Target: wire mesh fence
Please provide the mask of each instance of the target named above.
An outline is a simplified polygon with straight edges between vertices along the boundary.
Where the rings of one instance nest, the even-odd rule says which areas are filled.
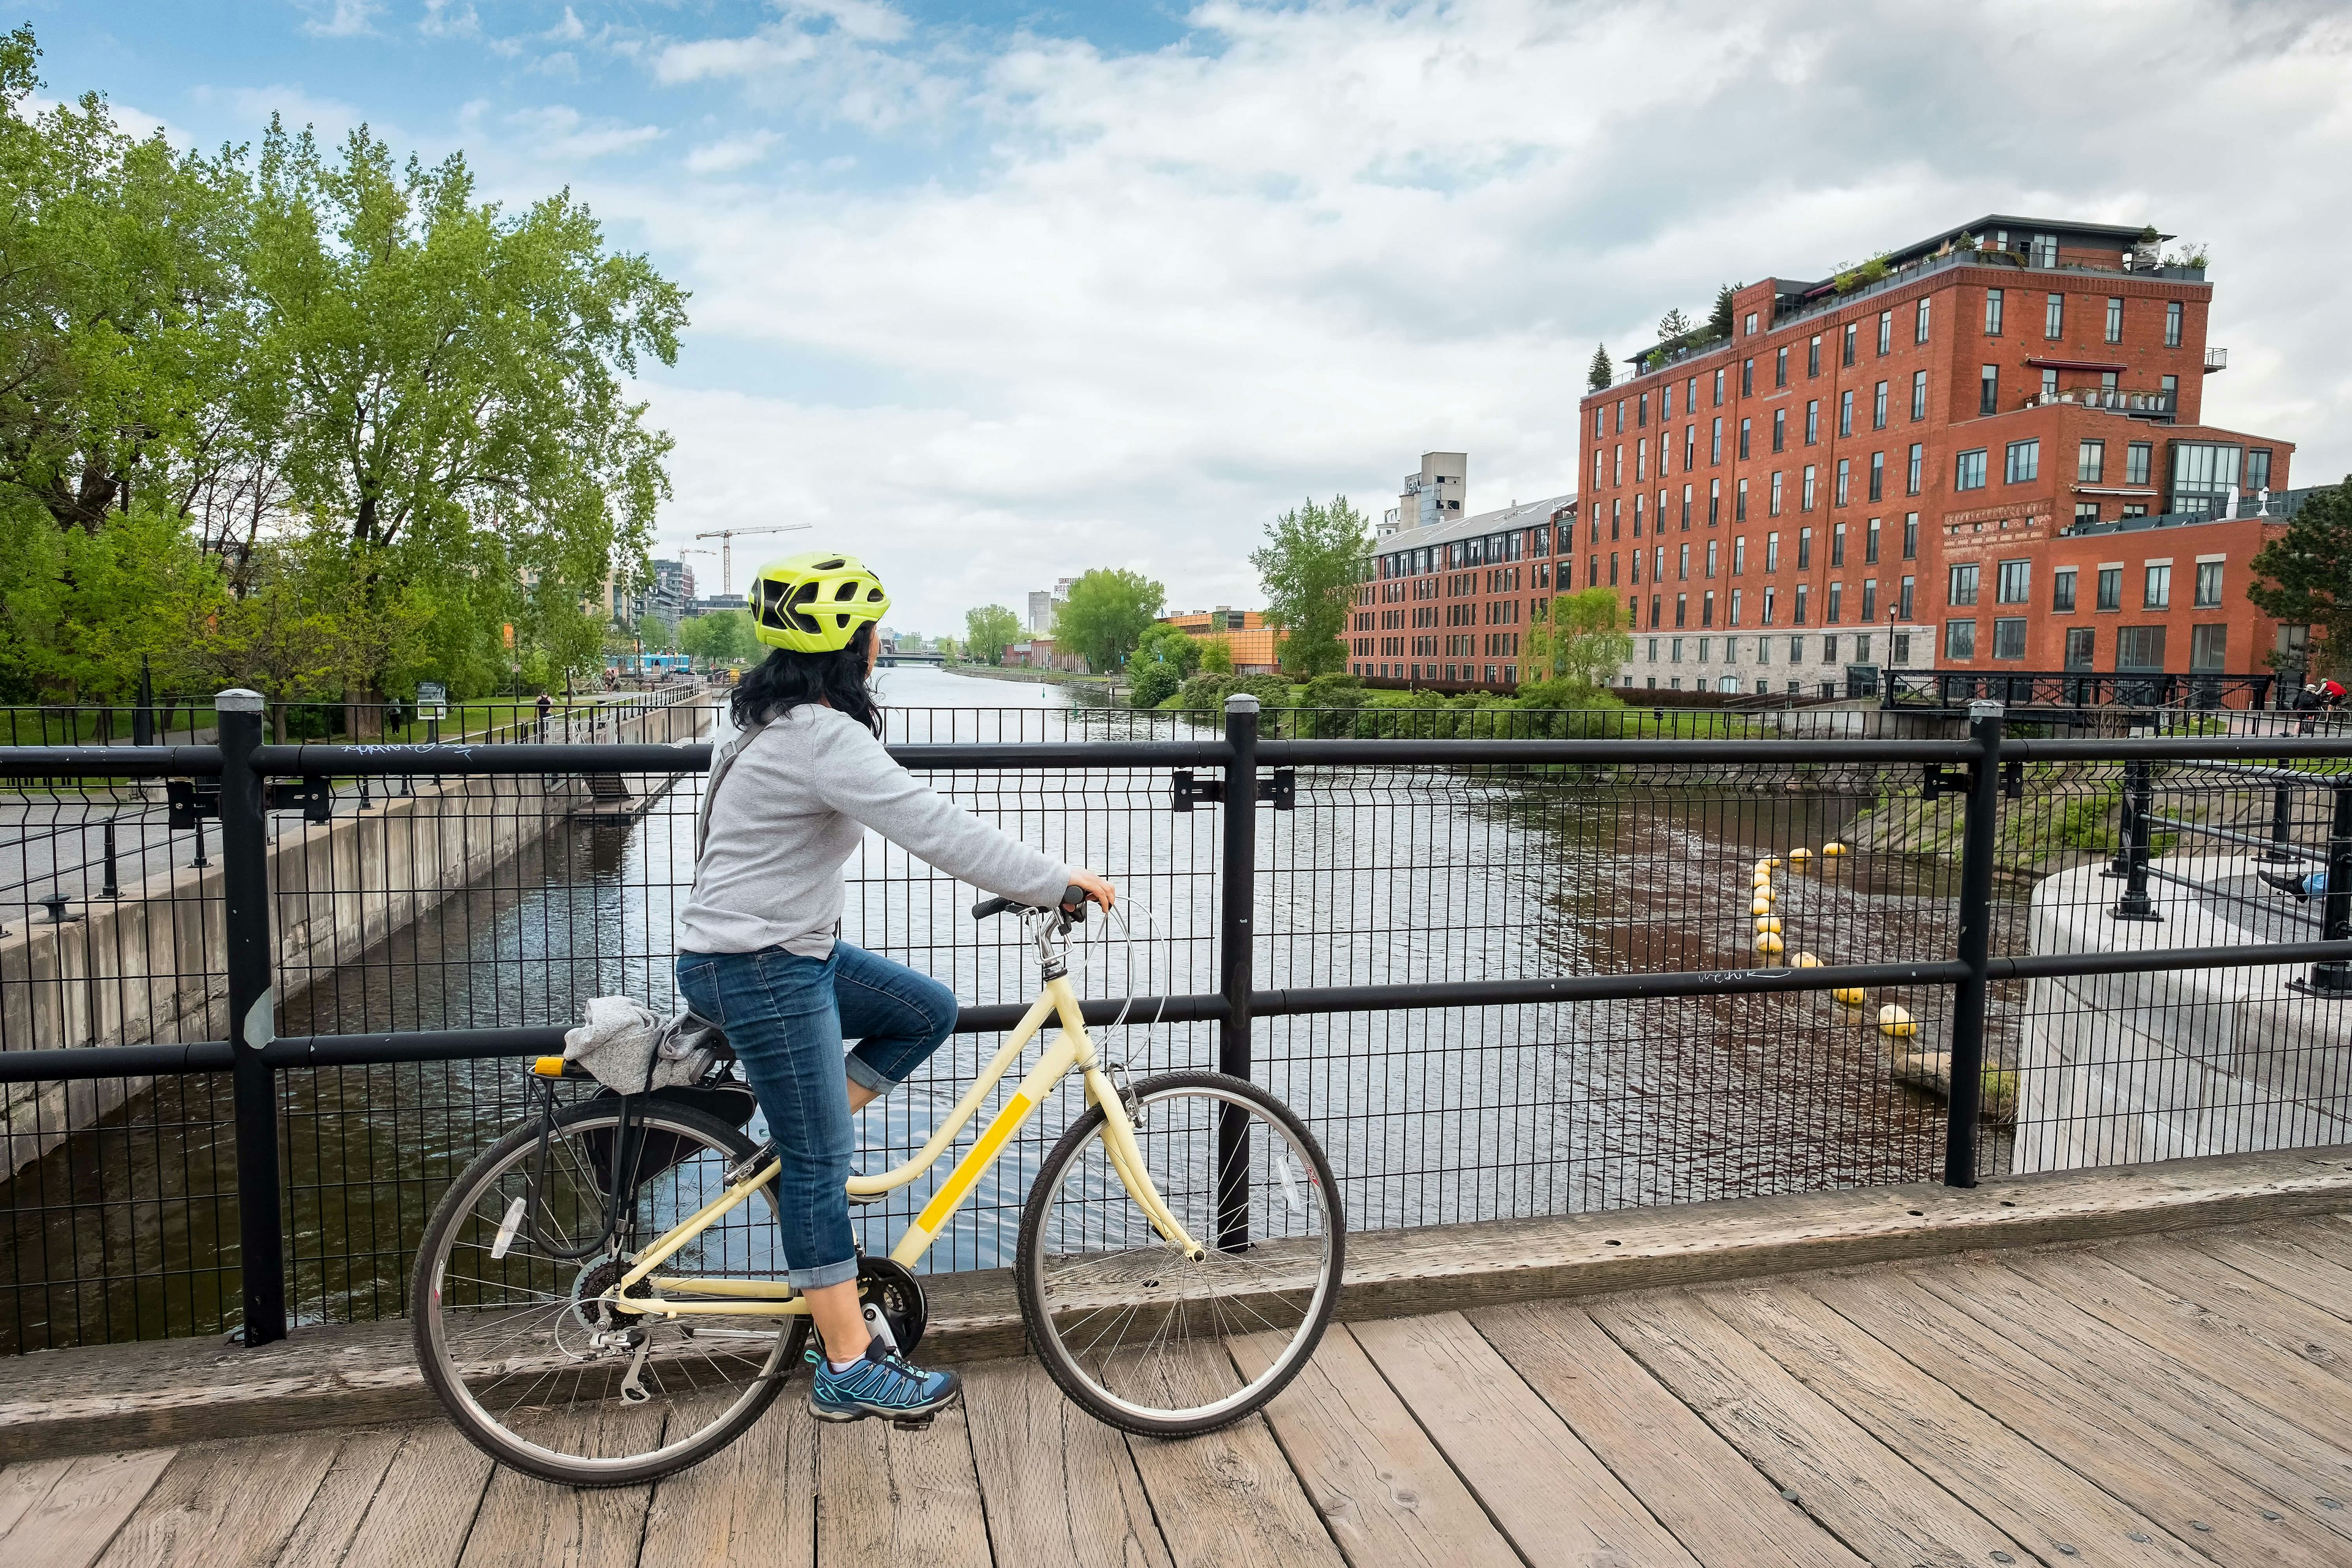
[[[1269,715],[1268,799],[1255,807],[1254,1077],[1306,1114],[1333,1158],[1352,1229],[1428,1225],[1934,1179],[1946,1170],[1958,994],[1948,978],[1760,994],[1736,988],[1759,966],[1946,966],[1960,942],[1965,806],[1955,724],[1939,764],[1828,741],[1790,749],[1765,721],[1717,710],[1388,710]],[[2129,973],[1993,980],[1984,1019],[1980,1174],[2346,1141],[2352,1110],[2340,1003],[2309,992],[2310,962],[2229,969],[2167,968],[2179,949],[2319,938],[2329,902],[2261,879],[2275,865],[2309,875],[2352,839],[2334,804],[2352,775],[2333,758],[2273,763],[2022,760],[1993,817],[1992,955],[2137,952]],[[267,816],[277,1035],[346,1038],[568,1026],[592,995],[627,994],[667,1011],[702,783],[699,762],[666,771],[432,773],[428,754],[398,752],[401,771],[326,774],[326,799],[297,789]],[[239,1321],[236,1160],[226,1074],[147,1071],[8,1084],[0,1349],[218,1331]],[[1135,1000],[1097,1041],[1132,1076],[1219,1064],[1219,1025],[1163,1020],[1164,998],[1212,996],[1225,984],[1220,805],[1180,798],[1174,765],[1060,758],[925,768],[924,779],[990,822],[1120,883],[1124,922],[1089,926],[1073,964],[1082,995]],[[495,1058],[287,1067],[276,1075],[289,1308],[297,1322],[366,1320],[402,1313],[417,1232],[457,1170],[530,1110],[518,1063]],[[57,921],[35,900],[9,906],[0,958],[0,1053],[228,1038],[216,821],[204,868],[155,780],[17,779],[10,804],[143,814],[161,824],[110,900],[82,886]],[[871,835],[845,868],[845,938],[940,977],[968,1008],[1028,1001],[1036,973],[1013,921],[974,922],[971,890]],[[911,748],[1218,740],[1206,714],[1044,704],[888,710],[886,738]],[[958,1214],[927,1266],[961,1270],[1009,1263],[1030,1178],[1076,1104],[1034,1117]],[[908,1159],[1004,1037],[956,1034],[907,1087],[863,1117],[862,1169]],[[516,719],[519,743],[706,743],[731,733],[722,697]],[[1284,757],[1282,742],[1582,740],[1642,744],[1612,755]],[[1464,984],[1664,974],[1681,994],[1463,1003],[1432,990]],[[884,1251],[943,1171],[854,1214],[867,1249]],[[74,858],[39,849],[27,825],[10,847],[44,864],[58,891]],[[2137,862],[2158,920],[2119,918]],[[1279,998],[1352,988],[1378,998],[1299,1010]]]

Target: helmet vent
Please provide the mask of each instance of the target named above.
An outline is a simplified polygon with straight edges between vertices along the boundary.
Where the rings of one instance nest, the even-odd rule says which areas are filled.
[[[835,558],[817,563],[814,569],[821,571],[832,571],[843,569],[847,563],[843,558]]]

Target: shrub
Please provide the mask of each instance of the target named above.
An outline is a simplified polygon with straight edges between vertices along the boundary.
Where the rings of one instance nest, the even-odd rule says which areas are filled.
[[[1130,706],[1139,710],[1157,708],[1178,691],[1184,683],[1184,678],[1173,664],[1154,662],[1131,667],[1129,694]]]
[[[1257,696],[1267,713],[1278,713],[1290,706],[1292,689],[1287,681],[1268,675],[1203,674],[1188,679],[1172,697],[1160,703],[1204,722],[1221,721],[1225,698],[1239,691]]]

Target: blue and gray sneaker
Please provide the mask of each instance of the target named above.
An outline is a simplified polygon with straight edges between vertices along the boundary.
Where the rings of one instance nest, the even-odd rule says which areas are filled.
[[[928,1426],[938,1412],[961,1402],[961,1382],[954,1373],[917,1368],[877,1335],[859,1359],[837,1373],[821,1352],[811,1352],[816,1366],[808,1407],[816,1419],[841,1424],[877,1415],[911,1427]]]

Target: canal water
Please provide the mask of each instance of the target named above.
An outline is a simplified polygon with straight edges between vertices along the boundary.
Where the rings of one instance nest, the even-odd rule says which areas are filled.
[[[1251,1074],[1307,1114],[1331,1156],[1357,1230],[1920,1179],[1941,1169],[1941,1106],[1891,1081],[1877,1037],[1825,997],[1715,994],[1669,1000],[1266,1018],[1257,1026]],[[1879,798],[1887,780],[1746,769],[1502,770],[1368,767],[1300,772],[1286,803],[1260,808],[1257,987],[1387,984],[1664,969],[1720,971],[1754,963],[1751,869],[1760,857],[1823,845]],[[674,912],[688,892],[698,776],[688,776],[631,822],[561,826],[468,892],[338,967],[282,976],[281,1035],[575,1023],[588,996],[619,994],[669,1005]],[[235,1322],[235,1204],[226,1083],[160,1083],[6,1187],[15,1245],[0,1296],[0,1351],[224,1328]],[[416,1232],[452,1173],[529,1111],[528,1080],[512,1060],[294,1072],[283,1077],[290,1262],[300,1319],[323,1322],[398,1314]],[[1178,810],[1169,770],[940,773],[932,782],[1011,832],[1119,881],[1129,918],[1093,925],[1078,950],[1087,994],[1143,996],[1216,991],[1217,806]],[[849,865],[845,936],[940,976],[969,1003],[1026,1001],[1036,980],[1010,921],[975,925],[965,889],[872,838]],[[1788,949],[1839,963],[1940,957],[1951,950],[1952,872],[1942,862],[1821,858],[1777,872],[1773,910]],[[878,677],[893,740],[970,742],[1193,734],[1181,721],[1078,705],[1067,689],[896,668]],[[1075,1106],[1049,1105],[979,1188],[927,1260],[935,1268],[1008,1263],[1029,1175]],[[893,1164],[919,1144],[1000,1040],[955,1036],[912,1084],[864,1116],[862,1165]],[[1213,1027],[1153,1023],[1146,1002],[1100,1038],[1131,1075],[1218,1063]],[[857,1215],[868,1250],[880,1251],[931,1187],[929,1180]],[[1908,1006],[1939,1046],[1946,995],[1872,996]]]

